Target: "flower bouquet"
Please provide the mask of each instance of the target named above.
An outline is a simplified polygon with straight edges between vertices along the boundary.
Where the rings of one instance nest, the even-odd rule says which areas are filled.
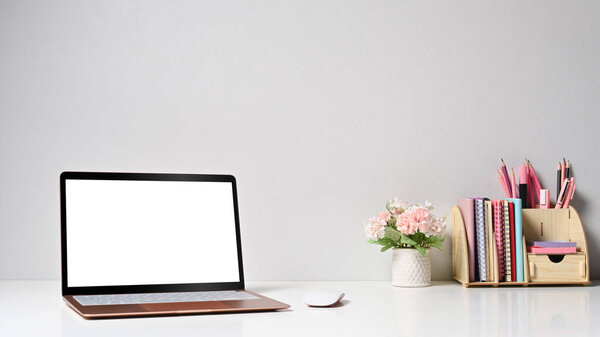
[[[424,205],[411,205],[395,197],[386,204],[386,210],[381,212],[376,216],[370,218],[365,228],[365,233],[368,238],[370,243],[383,246],[380,251],[385,251],[391,248],[415,248],[420,254],[424,256],[427,248],[433,247],[441,249],[445,237],[446,221],[445,217],[436,217],[431,212],[433,206],[429,201],[425,201]]]
[[[411,205],[395,197],[386,204],[386,210],[381,212],[377,216],[371,217],[365,227],[365,233],[370,243],[381,245],[381,252],[393,248],[392,267],[392,282],[393,286],[412,287],[422,287],[431,285],[431,262],[429,252],[429,248],[433,247],[441,249],[445,237],[446,221],[445,217],[436,217],[431,212],[433,205],[427,201],[422,205]]]

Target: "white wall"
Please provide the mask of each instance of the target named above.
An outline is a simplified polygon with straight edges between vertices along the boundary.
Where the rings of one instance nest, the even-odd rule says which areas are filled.
[[[578,187],[575,203],[588,230],[593,277],[600,278],[600,194],[598,144],[600,89],[600,1],[519,1],[381,1],[34,1],[0,0],[0,278],[56,278],[60,277],[58,176],[64,170],[232,173],[238,177],[246,274],[248,279],[389,279],[390,256],[365,243],[362,222],[382,209],[385,201],[395,195],[416,202],[432,199],[440,212],[449,214],[452,203],[461,196],[502,197],[495,170],[501,157],[514,166],[529,157],[541,175],[542,183],[554,188],[555,163],[564,156],[572,160]],[[450,245],[434,255],[434,279],[450,278]]]

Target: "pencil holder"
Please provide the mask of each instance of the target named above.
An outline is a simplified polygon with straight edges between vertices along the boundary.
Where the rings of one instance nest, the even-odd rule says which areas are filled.
[[[466,232],[462,214],[457,206],[452,207],[452,262],[453,278],[459,282],[465,287],[476,286],[502,286],[555,285],[589,285],[589,260],[587,243],[583,226],[578,214],[572,206],[564,209],[522,209],[523,236],[523,248],[527,241],[567,241],[576,242],[577,250],[575,254],[553,255],[523,253],[524,282],[469,282],[469,276],[468,253]],[[497,261],[497,251],[492,248],[493,259]],[[497,276],[498,265],[494,264],[496,271]]]

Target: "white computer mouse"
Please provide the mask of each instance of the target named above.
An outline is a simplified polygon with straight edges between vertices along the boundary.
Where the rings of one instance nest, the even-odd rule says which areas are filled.
[[[317,290],[306,293],[302,300],[308,305],[314,307],[326,307],[331,306],[341,301],[345,294],[345,293],[340,291],[334,290]]]

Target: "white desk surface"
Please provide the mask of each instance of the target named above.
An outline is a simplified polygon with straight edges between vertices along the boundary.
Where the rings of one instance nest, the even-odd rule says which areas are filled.
[[[292,305],[291,309],[275,312],[93,320],[84,320],[65,305],[61,299],[58,281],[0,281],[0,332],[4,336],[194,336],[431,336],[600,336],[600,289],[595,283],[587,287],[554,287],[464,288],[453,282],[439,282],[428,288],[394,288],[387,282],[249,282],[246,288]],[[347,293],[341,306],[334,308],[310,308],[302,303],[302,296],[308,289],[339,288]]]

